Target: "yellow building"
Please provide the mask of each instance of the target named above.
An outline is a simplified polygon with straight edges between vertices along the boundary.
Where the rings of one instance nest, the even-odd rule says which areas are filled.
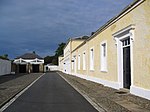
[[[64,71],[63,66],[64,62],[64,58],[62,54],[61,56],[58,57],[58,64],[59,64],[58,66],[59,68],[58,67],[59,71]]]
[[[65,47],[64,46],[64,50],[63,65],[63,71],[66,73],[71,74],[71,65],[72,67],[71,63],[72,59],[71,60],[72,55],[71,52],[78,46],[85,41],[88,37],[89,36],[82,36],[80,37],[70,38],[67,43]]]
[[[150,99],[150,52],[149,54],[150,48],[150,0],[136,0],[128,6],[119,14],[113,18],[100,28],[89,38],[78,46],[72,51],[70,55],[72,59],[72,63],[70,67],[71,71],[71,74],[96,82],[103,84],[110,87],[118,89],[123,88],[130,90],[131,93],[145,98]]]

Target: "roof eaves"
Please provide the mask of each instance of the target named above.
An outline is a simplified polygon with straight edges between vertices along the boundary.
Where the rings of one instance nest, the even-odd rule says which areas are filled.
[[[104,30],[114,23],[115,21],[116,23],[116,20],[121,18],[125,15],[131,11],[139,5],[145,1],[146,0],[136,0],[130,4],[125,8],[120,12],[122,13],[120,13],[116,16],[111,19],[107,22],[105,23],[107,24],[105,24],[97,30],[94,34],[90,36],[91,37],[87,39],[87,41],[91,40],[93,38],[98,35],[98,33],[102,32]]]
[[[87,41],[85,39],[85,41],[75,48],[71,53],[72,53],[76,50],[81,47],[85,44],[86,44]]]
[[[66,44],[63,49],[64,50],[66,48],[70,41],[73,41],[71,40],[73,39],[69,38]]]

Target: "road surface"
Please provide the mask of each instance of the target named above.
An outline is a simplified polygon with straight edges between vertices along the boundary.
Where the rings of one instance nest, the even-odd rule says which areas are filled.
[[[97,110],[88,103],[83,97],[66,82],[55,72],[50,72],[52,73],[47,73],[43,76],[35,83],[25,92],[13,103],[3,112],[97,112]]]

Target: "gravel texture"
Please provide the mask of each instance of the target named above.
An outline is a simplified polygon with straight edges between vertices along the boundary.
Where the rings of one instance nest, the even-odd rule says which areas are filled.
[[[150,100],[145,99],[131,94],[129,92],[125,92],[120,90],[118,90],[108,87],[104,86],[101,84],[96,83],[83,79],[80,78],[75,76],[70,75],[60,72],[58,73],[62,76],[83,93],[87,95],[89,98],[95,102],[101,107],[105,110],[109,112],[150,112]]]
[[[36,73],[32,74],[22,74],[12,75],[8,76],[10,75],[2,76],[0,78],[0,107],[1,107],[8,101],[18,93],[26,87],[36,79],[43,74],[41,73]]]

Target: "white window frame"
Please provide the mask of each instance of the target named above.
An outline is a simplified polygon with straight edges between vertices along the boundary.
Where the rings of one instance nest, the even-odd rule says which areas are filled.
[[[107,69],[107,41],[104,41],[100,43],[100,51],[101,49],[100,54],[101,52],[100,56],[101,62],[100,60],[101,64],[100,62],[101,68],[100,66],[100,71],[105,72],[109,71]],[[105,47],[104,49],[104,45],[105,43]]]
[[[94,69],[94,47],[90,48],[90,70],[93,71]]]
[[[78,58],[78,70],[80,70],[80,66],[81,62],[80,64],[81,60],[81,55],[79,53]]]
[[[72,66],[72,70],[74,70],[74,61],[73,56],[71,62]]]
[[[83,55],[83,70],[86,70],[86,52],[84,50]]]

